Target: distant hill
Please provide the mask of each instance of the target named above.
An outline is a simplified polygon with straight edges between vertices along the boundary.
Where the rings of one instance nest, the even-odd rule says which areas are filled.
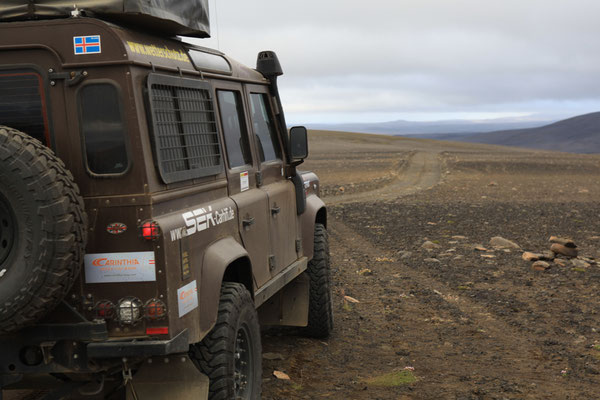
[[[508,130],[466,135],[435,135],[437,139],[502,145],[522,147],[535,149],[552,150],[577,153],[600,153],[600,111],[574,117],[536,128]]]
[[[474,120],[452,120],[430,121],[407,121],[403,120],[375,123],[350,123],[334,124],[312,123],[305,124],[309,129],[366,133],[386,134],[391,135],[420,135],[455,134],[459,135],[504,130],[529,128],[542,126],[555,121],[550,119],[533,120],[514,118],[496,118],[498,119]]]

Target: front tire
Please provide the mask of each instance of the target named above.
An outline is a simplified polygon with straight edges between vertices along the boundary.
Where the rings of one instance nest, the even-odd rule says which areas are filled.
[[[251,295],[244,285],[237,283],[224,282],[222,287],[217,322],[211,331],[202,341],[191,348],[191,355],[201,371],[209,377],[209,400],[241,399],[248,400],[259,400],[261,396],[262,364],[262,351],[260,337],[260,328],[257,314]]]
[[[313,258],[308,262],[307,273],[310,279],[310,288],[309,309],[308,324],[304,331],[307,336],[318,338],[327,338],[333,330],[334,322],[333,315],[330,259],[328,237],[327,230],[323,224],[316,223],[314,237],[314,251]]]

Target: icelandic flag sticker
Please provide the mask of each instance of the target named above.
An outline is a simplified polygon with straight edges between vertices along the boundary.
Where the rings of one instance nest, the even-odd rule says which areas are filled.
[[[74,42],[74,55],[101,54],[101,39],[100,35],[93,35],[89,36],[77,36],[73,38]]]

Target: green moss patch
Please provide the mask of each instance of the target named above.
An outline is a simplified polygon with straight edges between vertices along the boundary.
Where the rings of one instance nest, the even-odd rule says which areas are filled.
[[[408,385],[416,382],[417,380],[412,371],[408,370],[404,370],[400,371],[396,371],[383,375],[371,378],[366,380],[367,384],[372,386],[389,387],[394,387]]]

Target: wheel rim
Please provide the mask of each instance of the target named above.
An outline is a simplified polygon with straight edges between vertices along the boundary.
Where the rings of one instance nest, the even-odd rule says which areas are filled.
[[[238,331],[236,337],[236,343],[234,356],[235,362],[234,382],[235,396],[236,399],[251,399],[254,372],[250,363],[254,356],[252,353],[252,347],[250,344],[250,337],[247,326],[243,325]]]
[[[5,263],[11,253],[14,246],[15,238],[15,233],[17,232],[16,221],[12,209],[9,205],[4,196],[0,195],[0,279],[6,272],[8,267]]]

